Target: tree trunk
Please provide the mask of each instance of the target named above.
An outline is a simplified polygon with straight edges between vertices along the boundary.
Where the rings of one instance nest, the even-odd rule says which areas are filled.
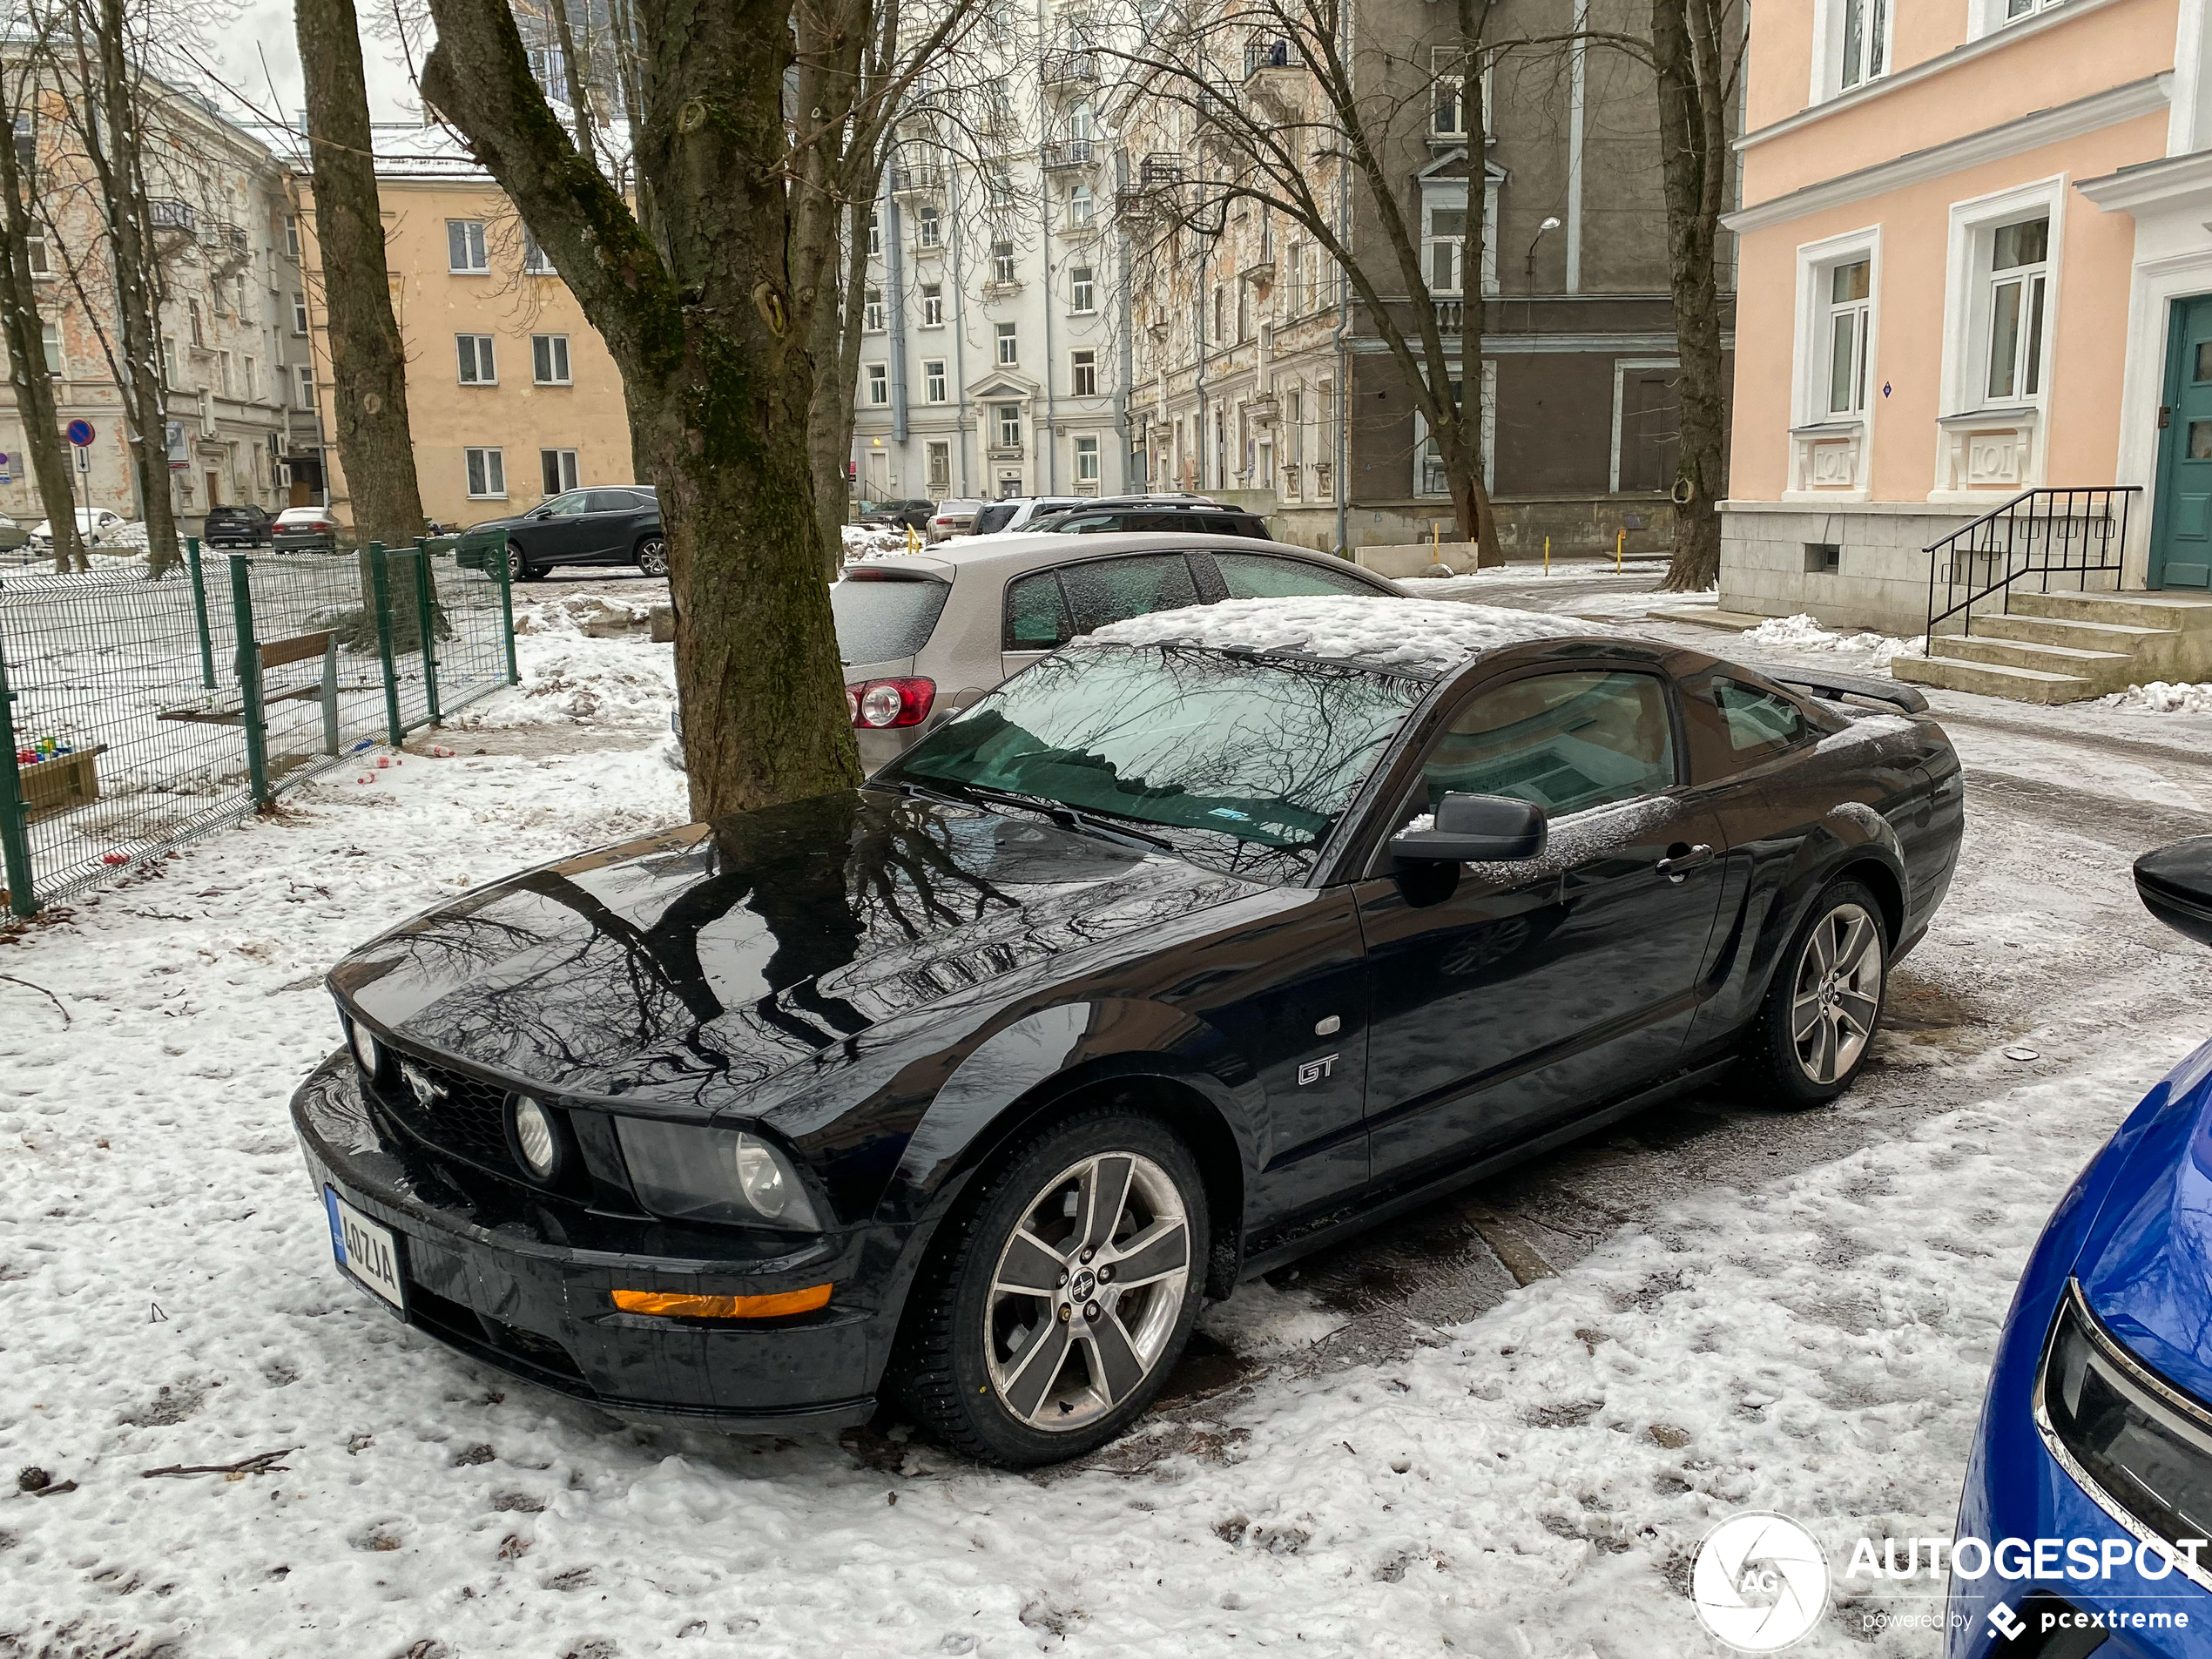
[[[46,372],[36,281],[30,267],[28,246],[32,229],[30,199],[37,181],[22,172],[11,137],[17,115],[31,115],[36,132],[36,80],[18,64],[8,68],[24,76],[20,109],[14,99],[0,94],[0,332],[3,334],[11,380],[34,477],[53,536],[54,568],[57,574],[89,569],[89,561],[78,536],[69,469],[51,380]]]
[[[678,690],[693,814],[703,819],[852,786],[860,777],[829,604],[808,438],[819,282],[810,277],[796,222],[828,208],[790,190],[784,95],[791,58],[789,7],[767,0],[639,0],[636,20],[656,98],[652,117],[635,130],[640,181],[657,199],[664,260],[619,194],[577,150],[532,81],[511,14],[502,0],[432,0],[439,40],[424,66],[424,93],[459,128],[560,269],[621,370],[635,445],[658,485],[669,547]]]
[[[1461,539],[1476,544],[1478,569],[1505,563],[1485,477],[1482,446],[1483,414],[1486,400],[1482,355],[1486,335],[1484,268],[1486,250],[1494,230],[1487,222],[1486,131],[1487,114],[1482,74],[1492,0],[1458,0],[1462,54],[1462,124],[1467,134],[1467,206],[1461,257],[1460,395],[1458,400],[1457,454],[1445,456]]]
[[[832,580],[843,563],[842,530],[846,522],[855,398],[865,319],[865,284],[867,266],[866,215],[869,209],[856,203],[852,211],[852,226],[840,283],[842,293],[817,307],[815,361],[828,368],[818,375],[809,416],[809,448],[813,460],[818,516]]]
[[[565,81],[578,150],[586,158],[593,156],[590,115],[588,98],[588,79],[584,66],[579,63],[566,0],[549,0],[564,68]]]
[[[403,345],[392,308],[358,25],[353,0],[295,0],[295,21],[309,126],[315,238],[320,252],[335,413],[335,442],[346,477],[354,531],[359,541],[408,546],[425,528],[408,412]]]
[[[1727,446],[1723,419],[1725,386],[1717,253],[1730,156],[1720,20],[1712,0],[1652,0],[1652,44],[1659,98],[1659,135],[1667,214],[1670,283],[1678,341],[1680,451],[1675,489],[1675,554],[1663,585],[1668,591],[1696,591],[1715,586],[1720,571],[1721,524],[1718,505],[1727,493]]]

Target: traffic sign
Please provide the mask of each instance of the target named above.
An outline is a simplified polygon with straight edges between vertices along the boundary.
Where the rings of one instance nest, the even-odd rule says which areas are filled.
[[[90,421],[78,418],[71,421],[65,428],[65,435],[69,442],[81,448],[92,443],[96,436],[96,429]]]

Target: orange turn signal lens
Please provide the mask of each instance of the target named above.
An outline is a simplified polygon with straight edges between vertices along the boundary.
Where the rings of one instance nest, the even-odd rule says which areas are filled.
[[[713,1296],[623,1291],[611,1292],[616,1306],[630,1312],[672,1317],[731,1318],[765,1318],[812,1312],[826,1305],[831,1298],[833,1285],[826,1284],[792,1291],[758,1296]]]

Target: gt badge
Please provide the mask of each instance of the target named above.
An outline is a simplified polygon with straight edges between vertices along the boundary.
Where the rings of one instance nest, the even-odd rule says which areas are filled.
[[[1332,1075],[1333,1065],[1339,1055],[1335,1053],[1302,1064],[1298,1068],[1298,1082],[1300,1087],[1307,1086]]]

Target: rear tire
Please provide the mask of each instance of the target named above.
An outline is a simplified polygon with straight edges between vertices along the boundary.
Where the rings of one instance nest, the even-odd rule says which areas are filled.
[[[1203,1177],[1189,1149],[1161,1122],[1116,1105],[1086,1111],[1029,1135],[1004,1154],[941,1231],[912,1291],[892,1365],[891,1386],[916,1419],[957,1451],[1009,1468],[1039,1466],[1081,1455],[1119,1436],[1147,1408],[1180,1358],[1201,1305],[1209,1222]]]
[[[1885,993],[1890,941],[1880,902],[1870,889],[1856,880],[1835,881],[1822,893],[1782,959],[1745,1048],[1750,1082],[1766,1103],[1797,1109],[1825,1104],[1849,1089],[1870,1055]]]
[[[657,536],[644,538],[636,549],[636,563],[640,570],[648,577],[666,577],[669,566],[664,538]]]

